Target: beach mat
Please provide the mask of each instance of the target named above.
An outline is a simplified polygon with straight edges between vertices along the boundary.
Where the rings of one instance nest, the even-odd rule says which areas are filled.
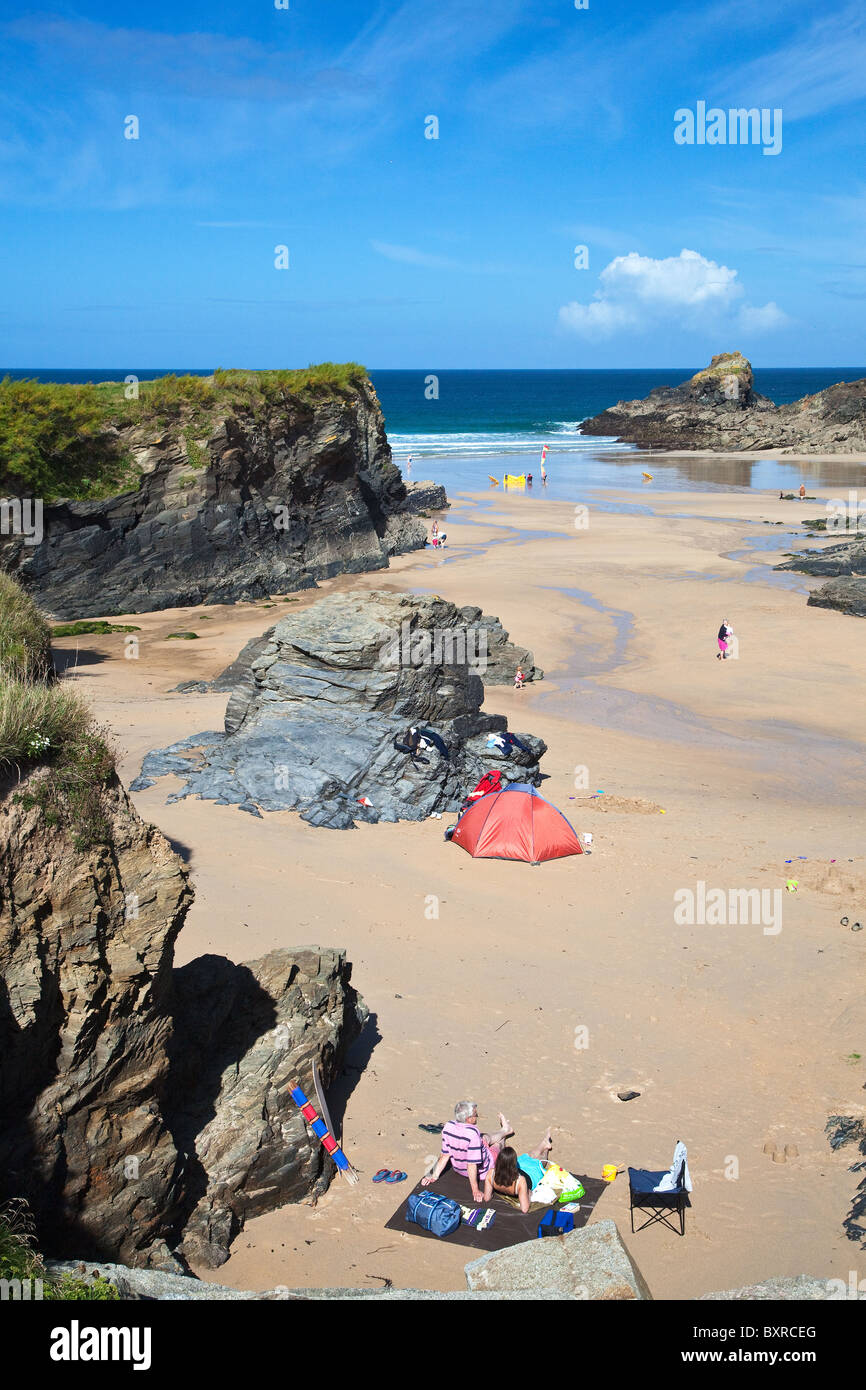
[[[495,1193],[490,1204],[496,1213],[495,1220],[484,1232],[462,1222],[456,1230],[443,1239],[449,1243],[485,1251],[495,1251],[537,1238],[538,1224],[546,1208],[540,1207],[525,1214]],[[450,1166],[429,1189],[423,1188],[420,1181],[402,1201],[393,1215],[385,1224],[385,1229],[403,1232],[434,1240],[441,1239],[406,1219],[408,1196],[430,1190],[452,1198],[464,1206],[473,1206],[468,1179],[458,1174]],[[586,1195],[580,1202],[580,1211],[574,1214],[575,1230],[586,1225],[607,1184],[604,1180],[576,1174],[584,1187]],[[482,1211],[487,1204],[481,1204]]]

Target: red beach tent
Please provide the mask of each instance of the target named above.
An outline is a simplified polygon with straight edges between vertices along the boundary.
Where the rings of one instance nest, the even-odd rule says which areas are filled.
[[[500,791],[485,794],[464,812],[457,824],[450,839],[473,857],[513,859],[538,864],[547,860],[584,852],[576,833],[565,817],[529,784],[512,783]]]

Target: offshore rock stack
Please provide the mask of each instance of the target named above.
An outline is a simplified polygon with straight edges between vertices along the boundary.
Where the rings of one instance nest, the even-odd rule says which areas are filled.
[[[786,450],[807,453],[856,453],[866,451],[866,380],[835,384],[822,391],[780,407],[754,391],[752,364],[739,352],[714,355],[709,366],[676,387],[657,387],[645,399],[623,402],[580,423],[583,435],[612,436],[645,448],[677,450],[745,451]]]

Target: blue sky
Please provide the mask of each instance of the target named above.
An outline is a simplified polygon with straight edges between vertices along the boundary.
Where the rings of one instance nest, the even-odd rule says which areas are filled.
[[[816,6],[812,0],[724,0],[687,4],[592,0],[579,11],[572,0],[290,0],[286,10],[267,0],[204,3],[86,4],[0,10],[0,258],[0,364],[38,367],[265,367],[354,358],[373,368],[680,366],[737,347],[761,365],[858,365],[866,361],[862,328],[866,283],[866,31],[861,3]],[[768,156],[758,144],[675,144],[675,110],[706,106],[781,109],[782,149]],[[128,115],[139,117],[139,140],[123,138]],[[277,245],[289,247],[289,270],[274,268]],[[575,246],[588,247],[588,269],[575,268]],[[439,140],[425,139],[425,120],[438,118]]]

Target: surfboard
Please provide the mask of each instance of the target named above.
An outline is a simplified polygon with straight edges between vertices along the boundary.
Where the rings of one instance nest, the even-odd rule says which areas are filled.
[[[499,479],[495,478],[491,475],[488,475],[490,481],[492,485],[497,486],[499,485]]]
[[[314,1060],[312,1066],[312,1076],[319,1106],[319,1112],[330,1134],[339,1142],[339,1137],[336,1133],[328,1109],[318,1063]]]
[[[642,478],[646,481],[653,481],[653,475],[647,472],[642,472]]]

